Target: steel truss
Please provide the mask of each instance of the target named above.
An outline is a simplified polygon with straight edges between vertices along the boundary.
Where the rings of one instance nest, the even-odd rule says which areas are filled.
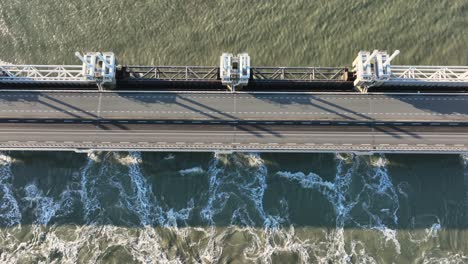
[[[423,86],[446,87],[468,87],[468,66],[418,66],[396,65],[391,65],[391,61],[400,53],[397,49],[390,57],[385,51],[374,50],[372,53],[365,51],[360,51],[353,63],[353,69],[356,74],[356,78],[354,82],[356,88],[365,94],[370,87],[384,86]]]
[[[389,80],[408,81],[418,81],[445,82],[468,82],[468,67],[464,66],[409,66],[391,65],[391,72]]]
[[[126,69],[130,79],[139,79],[143,80],[148,79],[171,80],[201,81],[212,80],[219,80],[219,68],[210,66],[127,66]]]
[[[0,81],[7,81],[22,82],[22,83],[29,82],[36,82],[40,81],[51,82],[62,82],[66,81],[81,82],[85,82],[90,81],[83,75],[82,65],[0,65]]]
[[[333,67],[252,67],[251,70],[253,79],[262,80],[278,80],[301,81],[343,81],[347,79],[347,68]]]

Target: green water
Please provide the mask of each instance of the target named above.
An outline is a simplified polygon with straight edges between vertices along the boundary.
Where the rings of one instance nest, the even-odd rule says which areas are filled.
[[[174,262],[259,263],[462,263],[468,260],[467,203],[468,157],[452,155],[387,155],[357,156],[350,154],[245,154],[215,155],[208,153],[97,153],[89,154],[38,152],[14,152],[1,154],[0,180],[2,204],[0,208],[0,261],[7,263],[75,263],[127,263],[131,262],[150,263]]]
[[[96,153],[88,154],[45,152],[1,152],[0,157],[0,263],[464,263],[468,261],[468,158],[464,155],[422,155],[282,154],[243,154],[215,155],[211,153]],[[468,19],[468,1],[450,1],[230,1],[27,1],[11,0],[0,3],[0,60],[13,63],[79,63],[73,56],[74,51],[113,50],[123,64],[216,65],[221,51],[249,52],[255,65],[349,66],[360,49],[401,49],[397,63],[412,64],[467,65]]]
[[[2,60],[13,63],[78,63],[73,54],[77,51],[113,50],[122,63],[137,65],[141,64],[216,65],[221,52],[250,52],[253,65],[308,66],[349,66],[359,50],[387,49],[391,51],[398,48],[402,52],[394,63],[411,64],[466,65],[468,61],[466,46],[468,39],[468,2],[461,0],[444,1],[430,0],[397,0],[393,1],[371,0],[343,1],[338,0],[318,1],[297,0],[285,1],[252,1],[246,0],[202,1],[102,1],[90,0],[68,1],[46,0],[8,0],[0,4],[0,52]]]

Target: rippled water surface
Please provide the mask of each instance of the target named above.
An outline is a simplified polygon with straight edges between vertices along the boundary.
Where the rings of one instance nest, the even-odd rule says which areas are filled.
[[[215,155],[211,153],[182,153],[98,152],[87,154],[43,152],[0,152],[0,263],[408,263],[467,263],[468,257],[468,157],[463,155],[418,155],[378,154],[374,155],[332,154],[243,154]],[[467,65],[466,48],[468,33],[466,1],[404,0],[314,1],[236,1],[106,1],[10,0],[0,2],[0,60],[13,63],[79,63],[73,56],[74,51],[113,50],[123,64],[216,65],[221,51],[250,52],[253,65],[316,66],[349,66],[360,49],[399,49],[403,51],[395,62],[405,64]]]
[[[52,262],[58,263],[89,262],[202,262],[235,263],[258,262],[288,263],[292,262],[347,263],[441,263],[462,263],[468,260],[467,205],[468,157],[452,155],[377,155],[327,154],[240,154],[218,155],[198,153],[147,153],[133,152],[77,154],[73,153],[3,152],[0,157],[0,200],[0,260],[5,263]]]

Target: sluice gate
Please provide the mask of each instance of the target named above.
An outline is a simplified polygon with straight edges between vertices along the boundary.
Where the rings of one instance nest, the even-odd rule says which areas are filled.
[[[346,67],[265,67],[251,66],[250,57],[247,53],[233,54],[224,52],[220,57],[219,66],[167,66],[119,65],[114,52],[92,52],[81,54],[77,52],[76,57],[83,63],[79,65],[0,65],[0,89],[67,89],[84,90],[88,89],[104,91],[109,90],[196,90],[243,91],[357,91],[363,93],[375,91],[410,91],[429,90],[438,92],[453,91],[464,91],[468,89],[468,66],[413,66],[391,65],[392,60],[398,55],[399,50],[390,55],[383,51],[376,50],[372,52],[366,51],[360,51],[353,62],[351,70]]]

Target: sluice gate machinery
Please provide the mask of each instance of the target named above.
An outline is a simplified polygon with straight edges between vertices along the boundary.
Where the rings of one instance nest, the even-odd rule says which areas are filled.
[[[221,90],[234,92],[239,91],[284,91],[288,90],[311,91],[350,91],[354,90],[364,93],[375,91],[400,91],[404,89],[421,89],[429,87],[441,91],[453,89],[463,90],[468,89],[468,66],[412,66],[392,65],[392,61],[399,53],[399,50],[390,55],[384,51],[376,50],[372,52],[366,51],[360,51],[352,64],[351,72],[347,67],[260,67],[251,65],[250,56],[246,53],[235,54],[223,53],[220,57],[219,66],[163,66],[119,65],[113,52],[90,52],[83,54],[76,52],[76,57],[81,61],[82,65],[18,65],[6,64],[0,65],[0,89],[74,89],[119,90]]]
[[[370,90],[377,90],[389,87],[399,87],[403,88],[408,87],[412,88],[417,87],[423,87],[444,88],[468,88],[468,66],[425,66],[403,65],[392,65],[391,61],[401,52],[397,49],[391,56],[385,51],[374,50],[372,53],[368,51],[363,51],[359,52],[353,63],[353,70],[356,77],[354,83],[355,87],[361,92],[366,93]]]

